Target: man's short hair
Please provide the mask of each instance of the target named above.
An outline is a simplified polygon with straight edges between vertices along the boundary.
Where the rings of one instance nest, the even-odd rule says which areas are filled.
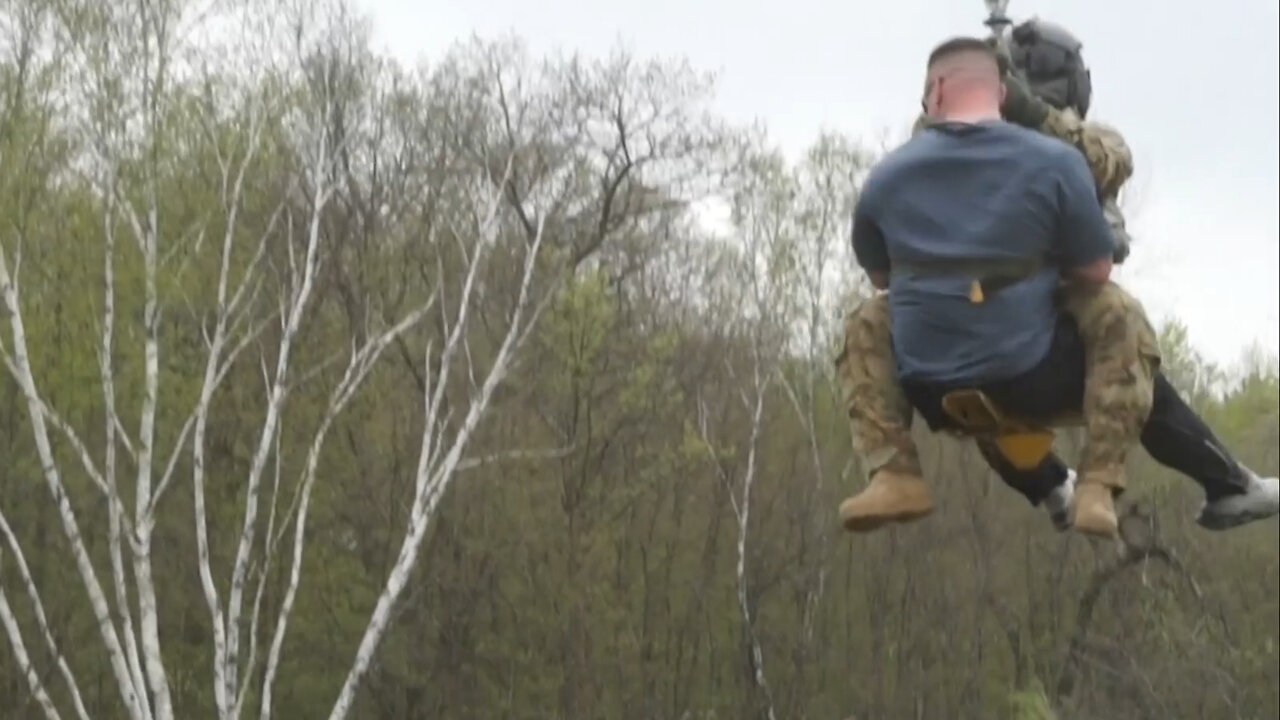
[[[963,53],[976,53],[989,57],[993,63],[998,63],[998,57],[995,50],[987,41],[974,37],[961,36],[950,39],[942,43],[933,49],[928,58],[926,68],[931,68],[938,62],[946,58]]]

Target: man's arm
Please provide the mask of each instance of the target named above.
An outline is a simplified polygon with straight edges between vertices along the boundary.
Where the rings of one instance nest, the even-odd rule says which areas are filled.
[[[890,261],[884,237],[879,228],[869,215],[866,201],[867,195],[864,188],[855,208],[852,232],[852,244],[855,257],[858,263],[867,273],[873,287],[880,290],[887,290]]]
[[[1114,246],[1110,227],[1097,200],[1093,177],[1080,154],[1073,151],[1063,151],[1057,157],[1057,180],[1058,220],[1054,251],[1067,278],[1086,285],[1100,285],[1109,281],[1113,263],[1112,258]]]
[[[1098,199],[1115,201],[1121,187],[1132,175],[1134,170],[1132,153],[1124,139],[1115,129],[1100,123],[1083,121],[1073,110],[1056,108],[1034,95],[1024,80],[1013,72],[1005,75],[1006,94],[1002,113],[1008,121],[1033,129],[1071,144],[1084,155],[1097,187]]]

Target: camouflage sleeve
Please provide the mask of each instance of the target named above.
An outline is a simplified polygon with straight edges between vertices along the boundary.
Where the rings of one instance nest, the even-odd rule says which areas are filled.
[[[1104,124],[1082,121],[1073,111],[1052,109],[1041,127],[1042,132],[1070,143],[1082,152],[1093,174],[1101,199],[1115,199],[1124,183],[1132,176],[1134,168],[1132,154],[1123,137],[1114,129]]]

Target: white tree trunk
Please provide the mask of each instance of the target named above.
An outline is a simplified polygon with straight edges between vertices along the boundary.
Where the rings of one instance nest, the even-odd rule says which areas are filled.
[[[82,698],[79,686],[53,636],[46,614],[44,605],[23,553],[5,515],[0,511],[0,531],[4,536],[9,549],[12,553],[39,627],[46,648],[55,661],[60,674],[65,682],[77,715],[82,720],[89,720]],[[16,623],[12,632],[17,632]],[[16,635],[20,642],[20,634]],[[4,589],[0,587],[0,594]],[[11,633],[11,642],[14,637]]]
[[[4,589],[0,586],[0,624],[3,624],[6,634],[10,641],[11,648],[19,669],[27,681],[29,690],[48,720],[60,720],[61,716],[54,706],[44,687],[39,675],[32,664],[24,643],[19,626],[10,606]],[[4,553],[0,550],[0,560]]]
[[[467,273],[459,299],[455,318],[440,356],[440,375],[431,382],[429,356],[427,364],[428,382],[424,405],[425,421],[415,479],[415,496],[409,512],[408,525],[399,553],[376,604],[360,643],[354,660],[329,716],[329,720],[344,720],[350,713],[357,689],[374,656],[417,559],[423,538],[441,499],[456,475],[471,437],[487,412],[494,390],[507,377],[515,353],[551,297],[551,291],[531,304],[532,283],[543,240],[543,227],[541,219],[526,248],[517,302],[502,341],[482,384],[470,399],[465,417],[452,437],[448,436],[445,418],[441,417],[444,392],[452,366],[465,342],[465,334],[478,270],[498,239],[498,211],[502,205],[501,190],[510,176],[511,168],[509,163],[502,179],[489,197],[487,211],[479,224],[477,246],[468,259]],[[467,366],[468,374],[474,377],[474,367]]]
[[[59,97],[44,109],[67,117],[49,125],[50,147],[65,139],[73,156],[42,179],[57,212],[66,193],[98,212],[103,285],[94,341],[102,402],[91,406],[92,431],[76,425],[81,413],[56,407],[49,374],[33,363],[26,322],[45,315],[23,306],[45,298],[20,295],[21,247],[45,239],[8,238],[0,258],[0,295],[9,330],[0,352],[26,406],[33,445],[129,720],[174,720],[174,699],[164,653],[165,578],[154,578],[157,513],[189,457],[197,575],[210,622],[214,711],[219,720],[239,720],[256,690],[259,718],[271,718],[273,695],[302,576],[313,487],[323,479],[322,452],[335,424],[376,367],[388,346],[438,310],[444,318],[444,337],[429,345],[423,362],[435,372],[422,397],[425,417],[410,509],[399,553],[379,595],[330,715],[345,719],[391,620],[440,503],[458,473],[500,457],[545,456],[567,451],[511,451],[470,458],[465,454],[556,287],[562,246],[543,251],[543,216],[518,208],[523,243],[517,297],[493,358],[482,368],[470,352],[491,260],[509,250],[500,213],[517,202],[505,196],[521,140],[510,136],[512,157],[503,178],[451,180],[459,208],[479,207],[474,229],[452,228],[463,263],[438,269],[430,297],[390,327],[366,327],[370,340],[352,343],[345,373],[330,390],[299,470],[280,457],[281,437],[296,438],[289,392],[312,377],[297,367],[307,323],[315,318],[321,271],[335,256],[326,228],[333,198],[347,190],[343,152],[367,137],[335,120],[354,103],[348,77],[362,48],[352,40],[358,28],[327,2],[234,5],[227,16],[271,25],[285,17],[295,35],[292,48],[272,42],[257,59],[269,71],[231,91],[241,75],[219,76],[202,64],[223,60],[201,53],[197,63],[182,51],[201,49],[185,35],[227,29],[203,25],[205,8],[186,3],[96,4],[28,8],[54,39],[40,49]],[[0,616],[14,657],[45,716],[89,719],[77,679],[56,643],[16,534],[0,511],[0,527],[33,610],[32,621],[9,605],[20,587],[0,588]],[[275,346],[262,354],[273,359],[247,469],[241,477],[211,477],[215,412],[224,382],[272,321],[280,324]],[[578,157],[571,155],[558,175],[526,191],[559,214],[576,203],[585,175]],[[187,302],[200,327],[194,399],[185,399],[189,379],[169,367],[186,361],[187,348],[169,350],[185,328],[167,322]],[[230,537],[219,537],[208,484],[243,487],[243,505]],[[164,183],[185,177],[188,152],[213,201],[193,210]],[[76,508],[94,506],[95,492],[105,500],[105,538],[83,539]],[[200,282],[188,298],[181,269],[193,258],[217,277],[212,303]],[[50,692],[52,672],[32,666],[31,639],[43,643],[68,691]],[[469,389],[461,418],[446,410],[449,384]],[[285,288],[278,308],[264,309],[258,291],[277,282]],[[236,547],[228,568],[213,559],[225,539]],[[199,255],[207,234],[221,236],[216,258]],[[283,578],[285,591],[277,604],[267,589]],[[67,497],[84,479],[90,497]],[[139,368],[123,368],[124,358],[140,357]],[[289,265],[272,264],[287,248]],[[626,159],[628,169],[651,158]],[[270,180],[256,183],[264,164]],[[110,573],[109,589],[97,573]]]
[[[268,720],[272,712],[272,693],[279,665],[280,655],[300,580],[305,543],[305,534],[311,494],[316,480],[320,457],[333,422],[354,395],[384,350],[402,334],[421,322],[434,303],[434,294],[427,304],[411,313],[396,325],[374,338],[353,354],[343,377],[331,394],[328,406],[308,450],[302,475],[294,525],[293,550],[288,582],[272,639],[262,683],[259,718]]]
[[[31,423],[33,438],[46,482],[58,510],[64,532],[69,542],[75,564],[86,590],[101,637],[106,647],[111,668],[127,710],[132,720],[150,720],[151,716],[142,687],[136,685],[136,676],[131,673],[118,635],[112,621],[108,602],[81,536],[79,523],[69,501],[58,465],[54,457],[45,419],[44,403],[40,396],[31,368],[24,324],[16,286],[10,274],[6,256],[0,251],[0,294],[9,318],[12,346],[11,350],[6,349],[6,359],[24,396]]]

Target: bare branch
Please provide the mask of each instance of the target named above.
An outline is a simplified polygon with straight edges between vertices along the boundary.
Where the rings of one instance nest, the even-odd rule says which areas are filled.
[[[479,457],[463,459],[458,463],[457,472],[462,472],[493,464],[511,461],[558,459],[568,456],[575,450],[573,445],[561,448],[533,450],[516,450],[490,454]]]

